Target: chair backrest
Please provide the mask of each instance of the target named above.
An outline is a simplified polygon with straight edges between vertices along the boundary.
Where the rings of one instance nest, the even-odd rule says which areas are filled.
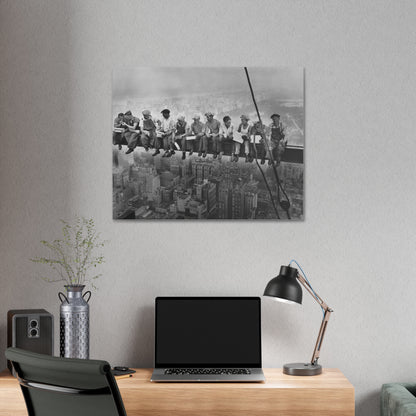
[[[12,362],[24,396],[29,416],[71,416],[75,415],[80,416],[94,415],[107,416],[126,416],[123,402],[109,364],[105,361],[64,358],[53,357],[16,348],[8,348],[5,354],[7,359]]]

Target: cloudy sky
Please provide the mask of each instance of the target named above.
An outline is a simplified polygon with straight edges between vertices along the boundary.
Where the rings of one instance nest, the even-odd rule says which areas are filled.
[[[129,99],[151,97],[165,97],[212,92],[227,92],[248,90],[247,78],[243,67],[141,67],[133,68],[114,69],[113,74],[113,102],[123,102]],[[267,67],[257,68],[249,66],[248,70],[253,87],[255,91],[272,91],[284,99],[303,99],[303,68]]]

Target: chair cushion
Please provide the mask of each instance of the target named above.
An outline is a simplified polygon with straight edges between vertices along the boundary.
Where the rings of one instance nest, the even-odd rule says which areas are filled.
[[[416,391],[416,384],[404,383],[391,383],[382,385],[381,400],[381,416],[416,416],[416,398],[414,394]]]

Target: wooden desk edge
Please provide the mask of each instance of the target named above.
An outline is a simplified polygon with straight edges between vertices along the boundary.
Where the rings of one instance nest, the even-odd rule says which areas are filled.
[[[339,369],[333,368],[324,368],[322,374],[317,376],[292,376],[283,374],[283,370],[280,368],[262,368],[266,378],[266,383],[246,383],[244,384],[257,385],[263,385],[268,384],[274,380],[277,379],[281,381],[284,380],[290,383],[295,381],[298,383],[302,381],[309,383],[323,379],[328,381],[330,376],[334,381],[338,381],[338,388],[340,382],[345,384],[344,388],[354,388],[353,386],[346,377]],[[125,379],[121,379],[121,380],[144,379],[143,381],[150,381],[151,375],[153,371],[153,368],[132,368],[137,372],[132,374],[132,377]],[[7,380],[13,380],[14,378],[8,369],[6,369],[0,372],[0,382],[4,382]],[[184,384],[182,383],[169,383],[172,384]],[[207,384],[218,384],[216,383],[204,383]],[[236,384],[234,383],[225,383],[228,384]],[[155,385],[159,383],[151,383]],[[221,385],[224,383],[218,383]]]
[[[226,414],[230,416],[241,414],[242,406],[255,414],[263,416],[273,416],[278,413],[294,415],[306,414],[324,416],[353,416],[355,412],[355,389],[339,369],[324,369],[322,375],[306,377],[284,375],[281,369],[264,369],[266,383],[152,383],[150,379],[153,369],[136,369],[132,377],[116,380],[127,411],[130,416],[155,416],[156,414],[174,416],[193,416],[197,408],[200,415],[222,416]],[[7,369],[0,373],[0,415],[26,416],[27,414],[22,394],[17,381]],[[223,403],[221,410],[214,407],[219,403]],[[329,395],[334,400],[325,400]],[[228,409],[223,408],[224,403]]]

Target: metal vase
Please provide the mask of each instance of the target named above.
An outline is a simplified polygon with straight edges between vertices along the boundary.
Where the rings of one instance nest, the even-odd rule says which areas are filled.
[[[67,295],[59,291],[58,297],[61,301],[60,310],[60,357],[87,359],[89,358],[89,307],[88,303],[92,293],[88,291],[82,294],[85,285],[66,285]],[[89,298],[85,299],[86,295]]]

